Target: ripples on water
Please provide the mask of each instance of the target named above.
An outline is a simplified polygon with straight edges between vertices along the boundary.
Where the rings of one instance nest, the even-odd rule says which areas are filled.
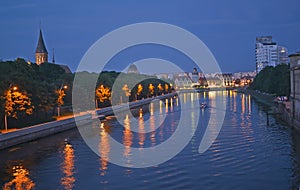
[[[131,153],[130,147],[148,147],[157,145],[170,137],[176,128],[180,112],[176,99],[166,107],[162,104],[158,107],[151,108],[147,111],[134,110],[138,122],[139,130],[145,130],[143,123],[148,118],[151,126],[160,120],[159,114],[167,113],[167,120],[156,130],[146,134],[132,132],[129,125],[133,125],[129,117],[124,116],[124,127],[116,121],[115,117],[109,117],[99,129],[102,159],[100,158],[87,147],[77,130],[72,130],[43,139],[14,147],[0,152],[0,181],[1,187],[8,189],[12,187],[22,186],[26,189],[119,189],[123,188],[130,189],[298,189],[300,174],[298,158],[300,157],[300,139],[297,133],[271,117],[270,126],[266,126],[266,119],[265,108],[258,104],[248,95],[229,91],[225,92],[213,92],[202,94],[182,94],[182,104],[192,101],[206,101],[209,105],[216,96],[227,96],[227,110],[225,120],[219,136],[210,148],[203,154],[198,154],[198,148],[212,110],[218,108],[210,107],[200,112],[199,125],[190,143],[176,156],[170,160],[157,166],[141,169],[135,169],[117,166],[108,162],[111,149],[108,139],[109,134],[127,147],[122,154],[126,157],[130,157]],[[68,144],[64,140],[68,138]]]

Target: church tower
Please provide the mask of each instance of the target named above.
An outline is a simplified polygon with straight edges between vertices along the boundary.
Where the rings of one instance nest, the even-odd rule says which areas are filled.
[[[39,38],[35,54],[36,62],[37,65],[39,65],[45,62],[48,62],[48,53],[46,48],[44,42],[41,29],[40,30]]]

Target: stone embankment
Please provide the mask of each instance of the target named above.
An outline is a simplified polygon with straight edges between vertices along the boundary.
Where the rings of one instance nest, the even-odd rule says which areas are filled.
[[[41,138],[65,131],[76,127],[76,124],[83,124],[83,125],[92,121],[92,119],[97,118],[102,119],[109,115],[113,115],[117,111],[121,111],[128,108],[128,104],[121,104],[123,105],[118,105],[113,108],[111,107],[90,111],[85,112],[78,115],[63,119],[46,123],[40,124],[6,133],[0,134],[0,149],[8,148],[9,147],[26,142],[27,142]],[[154,100],[160,100],[172,97],[177,95],[177,93],[171,93],[169,94],[163,95],[151,98],[149,98],[134,102],[130,102],[129,105],[130,108],[134,108],[148,104]],[[76,123],[74,122],[76,118]]]

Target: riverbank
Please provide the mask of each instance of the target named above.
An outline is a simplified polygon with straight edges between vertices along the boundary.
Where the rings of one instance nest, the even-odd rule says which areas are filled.
[[[245,89],[241,89],[237,91],[239,92],[246,93],[251,95],[251,96],[255,98],[256,101],[260,103],[270,107],[271,108],[275,108],[276,105],[274,101],[275,97],[274,95],[269,94],[253,90]]]
[[[295,129],[299,132],[300,132],[300,125],[295,122],[297,121],[293,121],[290,110],[290,101],[274,101],[274,100],[276,97],[272,95],[255,91],[253,90],[244,90],[243,93],[245,93],[250,94],[253,98],[254,96],[255,100],[271,108],[269,114],[271,115],[273,114],[274,115],[282,121],[284,122]]]
[[[128,104],[123,104],[113,107],[108,107],[101,109],[93,110],[81,113],[77,115],[64,118],[60,118],[60,120],[49,122],[28,127],[17,130],[11,131],[6,133],[0,134],[0,149],[4,149],[12,146],[31,141],[41,138],[45,137],[65,131],[76,127],[77,124],[83,125],[92,121],[92,119],[104,119],[106,116],[113,115],[115,111],[121,111],[127,108]],[[172,93],[154,97],[145,99],[134,102],[130,102],[129,105],[130,108],[134,108],[148,104],[154,100],[160,100],[172,97],[177,95],[177,93]],[[76,123],[75,122],[76,119]]]

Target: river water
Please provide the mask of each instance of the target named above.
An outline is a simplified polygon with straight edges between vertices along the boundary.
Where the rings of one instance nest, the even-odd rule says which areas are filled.
[[[272,116],[270,116],[268,126],[266,115],[268,108],[258,104],[251,96],[231,91],[192,93],[180,94],[180,103],[177,98],[172,99],[165,105],[163,101],[156,107],[151,105],[147,108],[133,110],[134,116],[140,121],[136,125],[141,128],[146,120],[153,124],[155,120],[159,120],[160,115],[166,115],[166,120],[154,131],[147,133],[135,133],[122,125],[133,124],[130,117],[126,116],[123,124],[117,121],[115,117],[109,117],[98,127],[102,158],[93,152],[85,143],[77,129],[70,130],[53,136],[20,145],[0,151],[0,186],[4,189],[16,189],[21,186],[25,189],[118,189],[232,189],[298,189],[300,182],[300,135]],[[171,159],[164,163],[154,166],[140,169],[119,166],[109,162],[111,152],[113,151],[108,139],[109,135],[125,145],[124,156],[130,159],[131,147],[150,147],[155,146],[169,139],[176,129],[181,112],[179,104],[192,104],[193,108],[183,111],[193,114],[193,109],[200,109],[198,126],[193,137],[184,149]],[[223,96],[227,103],[226,113],[224,123],[218,136],[212,145],[206,152],[199,154],[198,149],[211,113],[217,108],[213,106],[214,99]],[[206,100],[208,107],[201,110],[198,104]]]

